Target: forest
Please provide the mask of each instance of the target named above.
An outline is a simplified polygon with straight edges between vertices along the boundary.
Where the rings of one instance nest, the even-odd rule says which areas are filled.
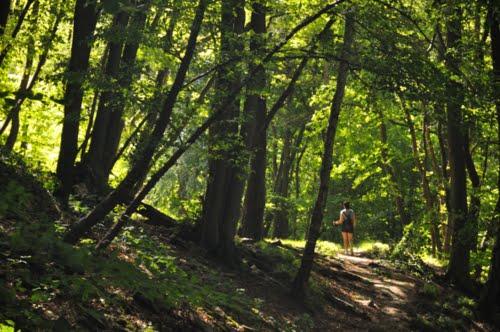
[[[1,0],[0,5],[0,331],[494,331],[500,328],[500,0]],[[341,213],[344,201],[355,211],[354,252],[343,251],[344,225],[352,219]]]

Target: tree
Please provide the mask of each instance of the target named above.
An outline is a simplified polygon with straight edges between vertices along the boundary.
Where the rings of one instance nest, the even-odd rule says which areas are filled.
[[[267,109],[266,108],[266,100],[263,94],[266,86],[266,73],[263,64],[259,63],[261,57],[265,46],[265,37],[262,36],[266,33],[266,8],[267,4],[265,2],[253,1],[252,6],[251,27],[254,33],[250,43],[250,50],[254,52],[256,59],[250,64],[251,70],[256,72],[248,86],[249,94],[247,94],[244,112],[246,118],[244,124],[243,133],[246,147],[250,154],[250,168],[247,183],[244,201],[242,223],[240,234],[260,241],[263,237],[263,225],[266,190],[265,184],[267,137],[267,132],[261,130],[265,125]]]
[[[244,184],[243,175],[243,164],[245,158],[241,156],[243,149],[243,144],[240,134],[238,120],[240,113],[240,99],[237,95],[226,108],[225,113],[209,128],[209,168],[206,193],[203,208],[201,243],[208,250],[225,259],[230,264],[235,262],[234,238],[239,217]],[[243,50],[241,35],[243,33],[245,20],[244,1],[240,0],[231,0],[222,2],[220,28],[221,37],[220,46],[220,53],[221,63],[231,60],[235,61],[231,67],[223,67],[218,70],[215,85],[216,94],[214,101],[214,109],[219,108],[225,101],[231,93],[232,87],[241,84],[242,79],[240,54]]]
[[[139,47],[149,8],[150,1],[138,1],[131,16],[124,10],[120,10],[115,16],[114,24],[111,28],[112,39],[109,43],[105,76],[110,82],[107,89],[101,91],[95,122],[92,132],[90,148],[83,161],[84,177],[90,188],[102,193],[108,191],[108,181],[118,149],[124,126],[123,114],[125,107],[125,100],[136,72],[135,64]],[[116,40],[115,35],[125,36]],[[116,83],[112,83],[115,79]]]
[[[449,223],[453,225],[452,247],[447,275],[449,279],[463,289],[471,290],[469,274],[469,267],[470,233],[467,226],[467,196],[466,175],[465,154],[463,148],[465,144],[463,115],[461,110],[464,96],[463,87],[457,79],[450,77],[446,87],[448,98],[446,102],[447,112],[447,125],[448,147],[450,170],[450,200]],[[446,5],[447,19],[446,23],[448,52],[445,59],[445,64],[450,71],[456,74],[460,65],[460,60],[458,56],[461,47],[462,19],[462,13],[458,2],[449,0]]]
[[[153,155],[164,133],[170,122],[172,112],[181,89],[194,54],[198,35],[200,31],[204,15],[208,4],[208,0],[200,0],[197,5],[195,17],[191,25],[189,37],[186,47],[186,50],[176,74],[175,79],[163,104],[162,110],[156,122],[152,133],[143,139],[142,152],[132,166],[125,177],[115,189],[90,212],[71,227],[64,237],[65,241],[69,243],[75,243],[89,230],[112,210],[118,204],[135,193],[131,192],[139,183],[143,181],[149,169]]]
[[[0,4],[0,36],[2,36],[4,34],[5,28],[7,24],[9,14],[11,5],[11,0],[5,0],[1,6]]]
[[[56,173],[60,183],[58,188],[54,194],[64,203],[67,203],[73,185],[74,177],[74,165],[78,150],[78,139],[81,109],[84,92],[83,85],[89,65],[89,60],[94,32],[98,18],[97,1],[76,0],[73,23],[73,34],[71,50],[71,54],[68,67],[64,97],[64,115],[59,154]]]
[[[304,249],[300,267],[296,276],[293,282],[292,293],[300,297],[304,297],[307,284],[312,268],[316,243],[319,236],[324,214],[330,179],[330,174],[332,167],[332,160],[333,148],[338,121],[344,96],[349,68],[348,58],[351,54],[351,50],[354,37],[354,27],[355,21],[353,11],[347,13],[345,19],[344,38],[341,59],[338,70],[335,93],[332,101],[327,129],[324,141],[324,147],[321,165],[320,176],[320,184],[315,204],[312,213],[306,245]]]
[[[491,258],[490,267],[487,281],[482,290],[478,305],[481,313],[485,318],[492,318],[493,314],[500,308],[500,219],[500,195],[498,195],[493,218],[493,224],[496,229],[496,239]],[[497,125],[497,138],[500,142],[500,15],[498,1],[492,0],[489,3],[489,20],[491,43],[491,53],[493,65],[492,86],[493,98],[495,105]],[[497,165],[497,188],[500,192],[500,159]],[[500,158],[500,154],[497,156]]]

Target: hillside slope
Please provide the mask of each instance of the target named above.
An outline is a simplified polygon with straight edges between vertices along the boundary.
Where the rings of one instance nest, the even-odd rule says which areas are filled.
[[[474,320],[473,301],[434,282],[403,273],[386,260],[370,258],[370,253],[359,253],[355,256],[343,256],[320,249],[313,272],[309,297],[304,303],[290,296],[289,285],[299,263],[300,248],[284,241],[253,242],[247,239],[240,240],[238,247],[242,263],[239,269],[231,269],[212,259],[194,243],[185,240],[177,228],[148,225],[139,221],[128,227],[106,252],[97,254],[92,250],[96,239],[91,236],[75,248],[60,241],[60,234],[66,227],[53,200],[36,179],[23,168],[2,161],[0,167],[1,200],[0,211],[0,327],[8,331],[12,325],[22,330],[155,331],[309,331],[357,330],[362,331],[453,330],[488,331],[493,329]]]

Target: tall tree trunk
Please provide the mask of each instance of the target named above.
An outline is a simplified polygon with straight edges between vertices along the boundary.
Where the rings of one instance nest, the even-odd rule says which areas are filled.
[[[7,23],[11,5],[11,0],[4,0],[2,4],[0,4],[0,36],[3,36]]]
[[[84,93],[83,89],[83,85],[88,68],[93,36],[98,17],[97,5],[97,1],[77,0],[74,12],[73,35],[71,51],[71,55],[67,72],[68,74],[65,90],[64,99],[64,114],[59,155],[58,160],[56,173],[59,180],[60,184],[55,193],[63,204],[67,203],[73,185],[74,175],[74,165],[78,150],[78,137],[82,102]]]
[[[286,238],[289,234],[289,220],[288,207],[286,201],[288,197],[288,192],[290,180],[290,175],[295,157],[302,139],[303,131],[299,133],[297,143],[290,146],[291,142],[286,142],[287,139],[291,139],[291,135],[285,136],[285,141],[283,145],[282,154],[280,161],[280,165],[278,168],[275,155],[273,162],[273,172],[275,180],[273,190],[276,209],[272,212],[267,214],[266,219],[267,224],[264,230],[265,235],[267,235],[272,224],[275,225],[273,237]],[[260,135],[264,135],[270,123],[279,110],[283,107],[285,103],[293,95],[296,84],[309,60],[309,57],[305,56],[296,68],[288,85],[274,104],[268,114],[264,125],[260,130]],[[330,19],[319,34],[312,41],[308,51],[312,53],[316,50],[318,43],[331,27],[334,23],[334,19]],[[304,118],[304,125],[311,118],[312,111]],[[291,134],[287,128],[286,133]]]
[[[500,306],[500,193],[497,201],[493,219],[493,224],[496,228],[496,242],[492,254],[488,279],[482,290],[479,302],[479,309],[484,318],[492,319],[494,313],[498,313]],[[497,138],[500,143],[500,14],[498,10],[498,0],[490,0],[489,6],[490,18],[491,53],[493,62],[492,89],[496,109],[497,129]],[[497,166],[498,170],[497,188],[500,192],[500,160],[498,160]],[[497,144],[497,154],[500,159],[500,148]]]
[[[291,129],[287,128],[284,135],[279,166],[273,189],[273,200],[275,207],[274,211],[272,213],[272,222],[274,225],[273,237],[280,238],[287,238],[289,235],[289,206],[288,201],[290,180],[290,176],[295,154],[293,152],[296,148],[293,143],[293,138]]]
[[[445,196],[445,203],[448,214],[450,210],[450,178],[448,170],[448,149],[446,136],[445,132],[445,128],[443,126],[443,120],[438,118],[438,125],[437,132],[440,150],[441,160],[441,174],[444,188]],[[451,244],[452,240],[453,228],[452,219],[448,218],[444,230],[443,252],[449,254],[451,250]],[[439,107],[440,110],[444,113],[444,108]]]
[[[34,62],[35,50],[35,42],[33,34],[36,28],[39,14],[39,4],[37,1],[33,8],[33,12],[30,26],[31,32],[28,37],[27,53],[25,66],[22,78],[16,96],[15,102],[13,107],[8,113],[11,120],[11,128],[4,147],[5,147],[6,151],[12,151],[18,135],[20,123],[20,110],[23,102],[26,97],[29,80]]]
[[[98,110],[87,161],[89,172],[88,176],[90,183],[100,192],[106,191],[108,187],[108,181],[118,148],[124,126],[123,114],[125,107],[126,92],[129,91],[136,71],[135,64],[140,41],[147,17],[150,1],[140,1],[136,3],[137,8],[130,21],[127,31],[132,36],[123,47],[123,42],[111,42],[108,62],[109,76],[117,79],[117,89],[103,92],[100,99],[101,106]],[[125,31],[127,18],[118,19],[118,30]]]
[[[429,222],[431,234],[432,248],[432,254],[435,256],[440,248],[440,239],[437,224],[438,219],[435,200],[430,189],[429,181],[426,174],[426,166],[420,157],[415,127],[411,115],[410,110],[404,105],[404,101],[401,99],[402,102],[406,120],[410,133],[414,160],[420,176],[423,194],[425,202],[426,212],[426,218]],[[424,131],[427,124],[427,113],[424,116],[424,125],[423,123]],[[425,146],[423,150],[425,151]]]
[[[307,242],[303,254],[300,267],[292,285],[292,293],[300,298],[304,297],[307,284],[313,264],[314,254],[316,243],[320,233],[328,191],[332,166],[332,158],[335,135],[348,76],[349,64],[347,60],[350,56],[354,35],[354,16],[352,12],[348,12],[346,15],[344,37],[341,58],[338,69],[336,89],[332,102],[327,130],[325,135],[324,148],[320,174],[320,185],[318,194],[312,214],[309,228]]]
[[[426,182],[427,190],[429,198],[428,206],[433,208],[430,210],[428,210],[428,218],[430,219],[431,235],[433,238],[433,242],[436,249],[439,254],[442,250],[441,235],[439,230],[440,222],[438,193],[431,191],[430,180],[427,176],[429,161],[429,154],[431,142],[428,140],[430,128],[429,117],[428,112],[426,107],[424,113],[422,130],[423,154],[423,159],[421,162],[423,170],[422,176],[426,178]],[[436,252],[433,253],[436,255]],[[427,105],[423,106],[427,107]]]
[[[255,53],[257,59],[250,64],[250,69],[256,72],[247,86],[250,92],[247,96],[244,112],[245,112],[245,124],[244,133],[246,147],[250,153],[250,168],[247,183],[247,187],[244,200],[242,223],[240,234],[260,241],[263,237],[263,223],[266,192],[266,166],[267,132],[261,133],[259,129],[265,125],[267,109],[266,104],[266,100],[263,94],[266,86],[266,75],[264,65],[258,62],[264,54],[266,26],[266,3],[261,1],[253,1],[252,6],[251,27],[254,33],[250,45],[250,50]]]
[[[90,190],[102,193],[106,191],[109,174],[107,170],[108,166],[106,162],[108,155],[107,147],[115,142],[109,142],[108,135],[112,134],[111,127],[116,125],[121,128],[121,119],[116,123],[112,122],[111,115],[113,111],[113,106],[119,97],[115,91],[121,90],[122,86],[115,86],[112,82],[120,80],[120,76],[122,72],[120,63],[122,55],[125,31],[129,20],[129,14],[123,10],[116,13],[109,32],[111,40],[108,45],[107,49],[108,51],[105,72],[106,79],[108,80],[107,87],[101,91],[95,121],[92,132],[89,151],[85,156],[83,162],[85,173],[84,178]]]
[[[470,194],[470,202],[468,210],[468,223],[470,223],[470,228],[469,230],[471,233],[469,237],[470,251],[476,251],[478,247],[479,220],[481,203],[480,195],[481,183],[480,178],[475,166],[471,151],[469,134],[467,132],[465,135],[465,142],[464,146],[465,160],[467,172],[472,185],[472,190]]]
[[[453,227],[452,247],[447,274],[450,281],[455,283],[459,287],[465,290],[471,291],[469,273],[469,231],[466,223],[467,217],[467,203],[466,170],[464,147],[464,140],[465,128],[461,109],[464,97],[462,84],[450,76],[446,86],[448,98],[446,102],[447,110],[447,131],[451,181],[450,186],[450,199],[449,222]],[[448,12],[447,31],[447,45],[449,51],[444,63],[450,72],[460,74],[456,72],[460,66],[459,53],[460,55],[461,24],[462,14],[457,1],[449,0],[447,8]]]
[[[382,145],[381,152],[382,162],[382,166],[385,173],[389,176],[392,188],[395,203],[397,212],[400,218],[399,230],[397,236],[401,237],[403,233],[404,226],[410,223],[409,217],[405,209],[403,191],[398,181],[398,176],[396,173],[396,171],[391,163],[389,155],[389,145],[388,140],[386,123],[382,108],[375,106],[380,122],[379,126],[380,138]],[[398,229],[395,226],[394,229]]]
[[[447,190],[447,186],[446,171],[443,167],[440,167],[433,144],[431,137],[431,133],[430,126],[428,125],[424,127],[424,137],[426,144],[426,154],[430,157],[431,165],[434,175],[435,182],[437,182],[439,203],[437,205],[437,209],[439,224],[445,225],[443,232],[443,251],[447,252],[445,248],[446,246],[446,241],[447,227],[445,218],[445,214],[441,210],[441,206],[448,206]],[[440,135],[441,127],[438,121],[438,136]],[[443,156],[446,156],[446,150],[442,150],[445,152]],[[445,163],[446,161],[446,157],[442,162]],[[442,116],[440,112],[438,116]]]
[[[18,91],[14,107],[10,112],[12,115],[12,126],[5,146],[8,151],[12,150],[17,139],[19,128],[19,118],[22,105],[31,93],[48,58],[49,52],[52,46],[53,41],[55,38],[62,18],[64,13],[63,6],[59,4],[60,7],[58,11],[54,22],[51,28],[48,32],[44,47],[39,57],[37,65],[31,77],[30,76],[33,63],[34,49],[34,39],[32,39],[28,47],[28,51],[27,62],[20,88]],[[35,17],[33,23],[34,30],[36,28],[39,6],[38,1],[33,8]]]
[[[27,0],[27,1],[21,12],[17,22],[10,36],[10,40],[11,39],[0,53],[0,68],[12,47],[13,43],[13,42],[17,36],[18,32],[19,32],[28,12],[31,6],[36,2],[38,1],[35,0]]]
[[[225,259],[227,263],[232,264],[236,262],[234,240],[244,186],[242,165],[244,157],[241,157],[243,143],[239,134],[238,120],[240,109],[240,98],[235,98],[221,117],[209,130],[210,153],[207,186],[203,209],[202,235],[201,242],[204,247],[215,255]],[[240,0],[231,0],[222,2],[221,17],[221,38],[220,55],[222,62],[238,58],[243,47],[240,35],[243,33],[245,20],[244,1]],[[239,85],[242,79],[238,61],[229,69],[224,67],[218,71],[215,88],[218,92],[215,97],[214,109],[218,109],[232,91],[232,87]]]
[[[204,15],[208,4],[208,0],[199,0],[196,11],[195,17],[192,23],[185,53],[177,72],[175,79],[165,100],[160,114],[151,135],[144,139],[141,145],[142,152],[135,161],[127,174],[117,187],[86,216],[73,225],[65,235],[64,240],[69,243],[75,243],[89,230],[97,223],[105,217],[116,205],[130,196],[131,189],[137,186],[144,178],[148,171],[155,151],[163,136],[166,129],[170,122],[172,112],[178,96],[183,84],[192,59],[194,54],[198,35],[200,31]]]

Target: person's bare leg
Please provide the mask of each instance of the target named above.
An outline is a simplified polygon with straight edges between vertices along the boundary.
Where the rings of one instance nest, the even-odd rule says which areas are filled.
[[[348,246],[350,250],[350,254],[353,255],[353,233],[347,233],[347,236]]]
[[[342,232],[343,241],[344,249],[344,254],[347,255],[348,251],[349,244],[348,235],[350,233],[344,232]]]

